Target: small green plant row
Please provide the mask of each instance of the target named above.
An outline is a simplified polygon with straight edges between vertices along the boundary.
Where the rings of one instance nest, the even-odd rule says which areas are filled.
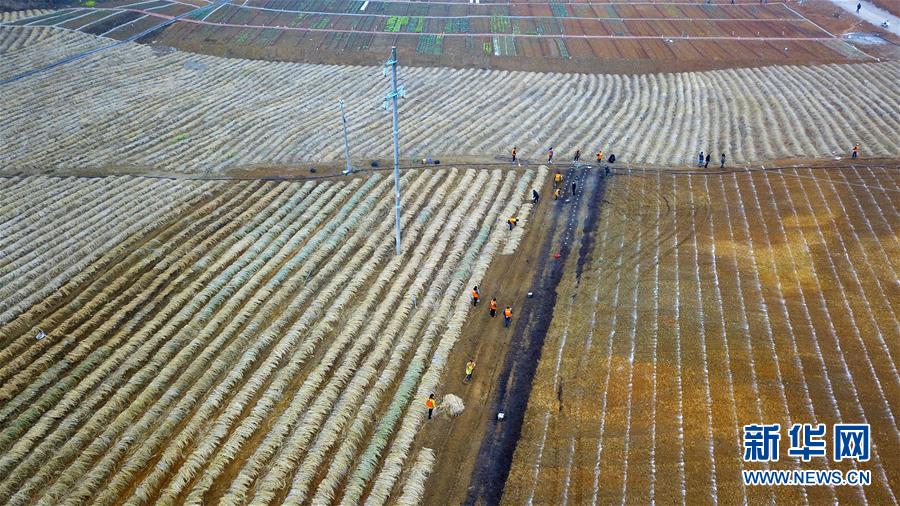
[[[421,33],[424,31],[426,22],[424,17],[395,16],[391,16],[387,21],[385,25],[384,31],[394,33],[399,32],[406,27],[404,31],[414,33]]]
[[[419,37],[418,43],[416,51],[419,53],[425,54],[442,55],[442,50],[443,36],[439,35],[424,35]]]

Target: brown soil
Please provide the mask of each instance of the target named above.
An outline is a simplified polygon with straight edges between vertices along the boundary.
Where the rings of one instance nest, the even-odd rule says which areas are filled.
[[[758,58],[750,55],[746,58],[709,58],[703,55],[696,59],[654,59],[638,57],[632,58],[557,58],[537,56],[505,57],[495,57],[448,51],[441,55],[430,55],[416,52],[414,47],[398,46],[398,57],[408,65],[422,67],[471,68],[498,70],[571,73],[642,74],[700,71],[734,68],[753,68],[773,65],[847,63],[848,59],[830,51],[831,57],[814,56],[810,54],[803,56],[795,50],[789,57]],[[383,51],[375,53],[374,48],[366,51],[349,51],[326,49],[315,44],[295,46],[262,46],[234,43],[225,35],[221,40],[213,37],[186,37],[181,34],[169,36],[163,31],[152,39],[151,43],[173,46],[185,51],[216,56],[273,61],[352,65],[373,65],[383,59]],[[772,46],[764,41],[762,51],[771,51]],[[820,45],[815,40],[803,44]]]
[[[570,316],[565,297],[556,308],[532,386],[527,415],[504,491],[504,503],[520,504],[531,498],[537,504],[590,503],[596,491],[599,503],[707,502],[714,489],[723,504],[741,502],[739,427],[745,423],[804,422],[861,422],[864,415],[878,436],[881,460],[862,467],[873,471],[873,484],[864,491],[869,502],[888,502],[887,489],[897,489],[900,470],[891,457],[898,449],[884,409],[898,397],[890,366],[899,349],[892,316],[896,295],[896,222],[891,229],[891,207],[897,207],[895,167],[874,179],[865,168],[772,170],[730,174],[661,175],[659,192],[653,171],[612,178],[600,228],[608,227],[609,244],[595,246],[595,282],[577,284],[570,261],[559,290],[574,297]],[[443,481],[466,482],[455,470],[468,468],[455,452],[445,456],[437,447],[438,468],[428,487],[443,490]],[[799,489],[784,487],[772,490],[779,503],[800,501]],[[810,503],[834,500],[828,488],[807,487]],[[833,492],[840,502],[859,502],[859,491],[845,486]],[[766,501],[770,490],[752,487],[746,491],[750,504]],[[802,468],[849,468],[818,459]],[[746,306],[748,335],[741,329],[742,304]],[[791,460],[783,457],[777,468],[792,468]],[[601,441],[602,455],[595,474],[595,460]],[[851,377],[846,375],[839,361],[847,362]],[[820,245],[817,222],[827,243]],[[878,388],[869,368],[882,380]],[[685,443],[679,451],[679,426]],[[599,300],[590,300],[596,286]],[[537,482],[533,471],[540,461]]]

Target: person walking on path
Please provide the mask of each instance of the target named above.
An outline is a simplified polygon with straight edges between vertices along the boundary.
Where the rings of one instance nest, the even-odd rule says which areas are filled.
[[[533,189],[532,192],[532,198],[533,204],[537,204],[539,200],[540,196],[536,189]]]
[[[708,166],[711,160],[711,155],[708,153],[705,158],[705,163],[704,168],[708,168]]]
[[[561,190],[558,188],[557,187],[554,191],[554,200],[558,200],[560,198],[561,194]]]
[[[852,159],[856,159],[858,157],[860,150],[860,144],[856,143],[852,149]]]
[[[471,294],[472,301],[473,307],[477,305],[479,301],[480,295],[480,293],[477,286],[475,286],[472,291]]]
[[[425,403],[427,410],[428,419],[431,420],[432,418],[433,412],[436,406],[436,402],[433,393],[429,395],[429,396]]]
[[[698,159],[698,163],[697,167],[699,167],[703,165],[704,161],[704,152],[702,151],[700,151]]]
[[[576,149],[576,151],[573,160],[574,162],[578,162],[580,159],[580,154],[581,156],[580,149]]]
[[[563,178],[560,172],[558,171],[557,171],[554,176],[554,184],[553,186],[555,189],[558,188],[563,180]]]
[[[724,168],[726,159],[726,156],[723,152],[720,157],[720,168]]]
[[[491,318],[492,318],[496,317],[497,303],[496,299],[494,296],[489,303],[489,313]]]
[[[465,377],[464,382],[466,383],[471,382],[474,369],[476,365],[475,360],[470,358],[466,364],[465,371]]]
[[[861,3],[858,3],[856,7],[856,14],[859,14],[861,9]]]
[[[554,155],[553,147],[550,147],[548,150],[548,163],[552,164],[553,155]]]
[[[511,153],[512,155],[512,162],[515,163],[517,162],[517,148],[518,147],[514,146]]]
[[[512,310],[510,306],[507,306],[505,310],[504,311],[504,327],[507,328],[510,326],[512,314]]]
[[[576,182],[573,182],[572,185],[572,196],[574,196],[576,191]]]

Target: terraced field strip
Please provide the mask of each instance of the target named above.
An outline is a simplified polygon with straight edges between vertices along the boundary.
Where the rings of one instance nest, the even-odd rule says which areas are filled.
[[[248,6],[233,4],[219,4],[211,9],[202,9],[185,17],[183,21],[223,27],[271,28],[279,30],[325,30],[337,33],[378,33],[382,31],[376,29],[362,30],[353,19],[385,19],[383,31],[405,33],[400,28],[411,21],[408,32],[436,35],[445,33],[433,31],[446,20],[452,21],[462,19],[478,24],[482,20],[491,20],[491,31],[472,31],[470,35],[483,35],[487,33],[506,33],[519,37],[539,36],[545,29],[534,34],[510,29],[510,20],[528,20],[541,25],[559,18],[555,14],[551,16],[526,16],[471,13],[463,18],[450,15],[411,14],[407,12],[384,14],[354,12],[303,10]],[[801,16],[785,11],[788,17],[748,18],[723,17],[679,18],[647,16],[645,12],[635,11],[631,17],[620,16],[600,18],[592,17],[565,16],[566,22],[553,31],[564,37],[583,38],[673,38],[690,37],[711,40],[721,38],[753,39],[753,31],[760,38],[779,40],[794,40],[800,38],[814,40],[835,38]],[[651,23],[657,21],[670,21],[670,32],[654,29],[633,31],[627,35],[611,34],[587,34],[572,30],[573,23],[594,24],[606,21],[626,21]],[[96,22],[113,17],[116,13],[127,12],[171,20],[171,16],[154,11],[167,5],[135,3],[109,9],[105,7],[98,8],[108,14]],[[723,27],[747,23],[764,22],[759,30],[740,30],[738,34],[731,28],[719,30],[714,34],[697,33],[700,20],[703,26],[717,26],[721,23]],[[62,13],[45,20],[37,19],[29,24],[42,23],[56,24],[65,20]],[[90,13],[92,8],[74,10],[65,15],[79,17]],[[308,20],[298,26],[288,22],[298,14]],[[793,26],[797,22],[812,25],[807,32]],[[426,21],[433,20],[431,31],[425,29]],[[221,17],[210,19],[211,14],[221,11]],[[497,20],[502,20],[502,26],[498,26]]]
[[[698,151],[727,154],[729,164],[795,157],[832,157],[847,153],[854,142],[861,142],[866,156],[900,156],[895,140],[900,134],[900,104],[891,84],[900,79],[900,63],[886,62],[877,64],[778,67],[644,76],[560,74],[421,68],[406,68],[401,75],[408,89],[417,91],[404,102],[415,114],[401,116],[401,128],[410,133],[403,144],[403,158],[430,153],[478,155],[507,153],[505,146],[518,145],[522,158],[539,158],[550,144],[563,153],[598,145],[628,162],[673,165],[693,164]],[[292,64],[221,58],[177,52],[159,54],[144,45],[129,45],[109,50],[119,65],[108,66],[100,56],[86,60],[77,73],[50,71],[39,78],[5,85],[4,92],[15,99],[0,104],[0,136],[14,141],[0,155],[1,171],[15,171],[116,166],[149,167],[177,172],[220,171],[229,168],[258,165],[294,165],[309,160],[335,160],[344,156],[339,121],[332,104],[343,96],[357,142],[350,142],[354,158],[390,154],[390,131],[379,108],[372,108],[368,97],[377,68]],[[38,27],[0,28],[1,39],[22,48],[0,58],[0,77],[98,44],[96,37]],[[475,131],[485,118],[517,120],[501,127]],[[182,81],[181,94],[173,98],[167,78]],[[865,86],[871,100],[854,100],[860,86]],[[530,56],[533,46],[516,44],[517,54]],[[45,100],[49,93],[60,99],[51,105]],[[822,127],[797,129],[796,123]],[[46,139],[39,146],[27,139]],[[451,43],[442,38],[442,52]],[[187,98],[205,96],[203,103]]]
[[[533,181],[534,171],[448,170],[403,173],[402,186],[409,196],[404,211],[403,255],[393,255],[392,181],[377,174],[363,179],[318,182],[223,182],[191,183],[151,180],[164,188],[187,184],[191,206],[170,213],[166,225],[150,236],[137,230],[123,244],[142,239],[140,246],[119,250],[114,262],[92,262],[86,270],[97,274],[68,283],[71,290],[29,307],[0,330],[0,377],[0,500],[8,504],[44,503],[191,502],[241,503],[362,501],[383,502],[394,493],[421,494],[406,484],[428,473],[427,452],[405,466],[420,421],[422,392],[433,391],[470,306],[464,288],[479,281],[508,236],[502,219],[520,207]],[[19,194],[33,207],[60,190],[94,197],[109,194],[113,203],[121,192],[146,197],[147,187],[83,187],[96,180],[17,178],[0,192],[0,205],[11,206]],[[11,230],[24,229],[14,208],[9,209]],[[33,340],[36,327],[48,332],[42,341]],[[200,200],[194,193],[213,190]],[[441,227],[431,226],[440,215]]]
[[[848,168],[823,170],[793,169],[712,175],[649,174],[614,177],[600,221],[590,285],[574,293],[572,309],[557,308],[534,382],[523,431],[504,492],[504,503],[573,504],[601,503],[698,502],[712,497],[729,504],[780,501],[894,503],[900,469],[887,458],[900,448],[895,414],[900,383],[895,367],[900,339],[896,302],[900,287],[895,260],[900,248],[892,223],[900,198],[893,169]],[[869,463],[832,462],[829,458],[804,463],[784,455],[771,469],[870,469],[873,485],[865,487],[743,487],[740,472],[762,466],[742,462],[741,426],[760,420],[790,428],[791,423],[870,423],[873,431],[873,457]]]

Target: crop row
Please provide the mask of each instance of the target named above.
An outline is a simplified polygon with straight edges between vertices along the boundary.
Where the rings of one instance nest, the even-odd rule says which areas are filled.
[[[552,144],[560,153],[601,148],[633,163],[690,164],[698,152],[726,153],[729,163],[746,163],[790,157],[827,157],[844,154],[858,141],[865,155],[897,156],[900,131],[900,104],[891,86],[900,73],[898,62],[864,64],[765,68],[635,76],[560,74],[421,68],[403,68],[400,75],[410,93],[401,107],[402,155],[419,158],[426,153],[489,155],[505,154],[515,144],[524,158],[538,157]],[[6,171],[46,166],[65,167],[104,166],[112,163],[190,172],[219,170],[253,164],[295,164],[311,160],[335,160],[342,156],[340,121],[333,104],[344,97],[351,129],[351,152],[356,158],[390,153],[389,122],[371,94],[371,69],[226,59],[175,52],[157,56],[146,46],[126,45],[81,62],[78,74],[58,68],[39,77],[7,86],[8,100],[1,107],[0,135],[15,141],[0,157]],[[34,58],[46,48],[39,42],[15,54],[20,59]],[[97,39],[73,33],[65,35],[89,46]],[[857,89],[866,88],[869,100],[857,100]],[[199,74],[187,61],[202,63],[206,70]],[[45,139],[39,146],[26,139]],[[176,91],[168,83],[181,82]]]
[[[100,256],[135,234],[151,232],[167,215],[188,207],[203,197],[213,184],[180,184],[170,181],[135,178],[105,178],[96,180],[57,179],[57,184],[38,188],[23,188],[13,194],[14,200],[0,207],[0,216],[7,218],[0,226],[5,241],[0,259],[0,301],[0,323],[7,322],[39,300],[48,296],[78,273],[83,271]],[[136,214],[133,210],[138,200],[145,203],[147,212]],[[107,192],[107,199],[96,199],[95,191]],[[80,216],[80,220],[71,220],[72,215]]]
[[[407,442],[416,428],[396,424],[420,382],[434,382],[468,309],[463,288],[478,279],[507,234],[501,218],[519,208],[534,173],[449,170],[404,174],[401,185],[410,197],[404,209],[404,255],[393,255],[391,180],[374,175],[361,181],[314,183],[268,182],[190,183],[183,199],[206,188],[208,195],[174,215],[139,246],[119,251],[114,260],[85,279],[67,296],[33,305],[0,331],[3,387],[0,391],[0,500],[9,504],[141,503],[152,502],[226,503],[333,500],[365,452],[370,465],[372,444],[380,447],[396,433]],[[36,194],[23,205],[34,205],[55,194],[69,215],[92,215],[75,206],[88,186],[83,181],[66,178],[15,177],[0,193],[0,206],[14,205],[15,192]],[[108,182],[89,191],[115,201],[145,188]],[[47,329],[49,337],[35,343],[30,332],[35,325]],[[421,479],[431,466],[422,452],[423,463],[410,472]],[[13,221],[23,234],[29,226]],[[422,492],[406,486],[409,497]]]

